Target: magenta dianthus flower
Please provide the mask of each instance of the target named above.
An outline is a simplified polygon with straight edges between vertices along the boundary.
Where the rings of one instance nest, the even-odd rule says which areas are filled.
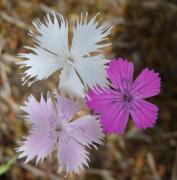
[[[157,95],[160,91],[160,79],[159,74],[154,72],[154,71],[147,68],[142,71],[140,75],[136,78],[133,83],[133,76],[134,68],[133,64],[121,58],[114,60],[110,62],[108,70],[107,69],[108,76],[112,84],[112,88],[100,88],[100,87],[90,90],[87,95],[87,105],[92,108],[95,113],[99,113],[103,127],[106,133],[118,133],[122,134],[125,130],[128,120],[129,114],[130,114],[137,128],[139,129],[151,127],[155,124],[157,118],[158,112],[158,107],[155,105],[143,99]]]
[[[36,162],[42,161],[45,158],[55,149],[57,150],[57,156],[59,164],[59,172],[65,170],[67,174],[73,172],[79,174],[82,169],[86,166],[88,166],[89,154],[86,148],[92,146],[96,147],[96,144],[102,144],[102,142],[104,135],[102,131],[102,128],[96,116],[92,116],[88,115],[73,120],[74,116],[80,108],[79,104],[68,99],[60,96],[57,97],[57,101],[53,102],[49,97],[46,102],[42,95],[39,103],[33,96],[30,96],[29,99],[22,108],[27,114],[24,119],[32,124],[32,130],[30,135],[26,139],[21,147],[17,148],[17,152],[21,152],[20,157],[26,157],[26,163],[36,157]]]

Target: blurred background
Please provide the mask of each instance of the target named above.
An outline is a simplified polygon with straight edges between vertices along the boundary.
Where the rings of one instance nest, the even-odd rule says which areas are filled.
[[[61,180],[65,179],[80,180],[177,180],[177,0],[52,0],[0,0],[0,180]],[[125,134],[120,136],[108,136],[104,146],[100,147],[98,151],[91,151],[91,157],[90,168],[85,171],[82,175],[69,177],[65,178],[57,173],[58,164],[55,157],[47,160],[36,167],[34,162],[25,165],[22,160],[17,160],[16,154],[14,148],[18,147],[19,143],[24,135],[27,135],[29,127],[22,119],[18,118],[19,108],[32,92],[39,99],[40,91],[52,90],[57,87],[57,81],[58,75],[54,75],[46,81],[37,82],[29,88],[21,85],[20,69],[14,64],[20,60],[15,56],[20,52],[25,52],[22,45],[31,45],[32,41],[27,35],[28,30],[32,27],[32,21],[36,18],[42,18],[46,13],[50,13],[52,9],[58,11],[69,20],[70,28],[70,33],[72,33],[72,26],[81,12],[89,12],[89,16],[93,17],[97,12],[101,12],[101,17],[104,22],[114,26],[110,40],[112,43],[112,47],[104,49],[105,54],[108,59],[115,57],[120,57],[127,58],[135,63],[137,76],[144,67],[149,67],[154,69],[160,73],[162,78],[162,90],[160,95],[150,100],[160,107],[158,122],[154,128],[139,132],[130,120]]]

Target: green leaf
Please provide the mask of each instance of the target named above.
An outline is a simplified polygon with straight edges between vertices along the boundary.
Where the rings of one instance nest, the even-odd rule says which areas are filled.
[[[0,165],[0,176],[8,171],[15,162],[17,159],[19,155],[20,154],[17,154],[14,156],[8,161],[4,164],[2,165]]]

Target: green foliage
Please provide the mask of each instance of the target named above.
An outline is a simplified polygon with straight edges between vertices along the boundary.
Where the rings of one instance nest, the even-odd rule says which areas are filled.
[[[16,161],[18,157],[18,154],[17,154],[14,156],[8,161],[4,164],[2,165],[0,165],[0,176],[5,173],[8,172],[11,167]]]

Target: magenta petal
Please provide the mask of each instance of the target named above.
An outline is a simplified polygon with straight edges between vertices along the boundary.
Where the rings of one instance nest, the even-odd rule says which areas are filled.
[[[154,72],[153,70],[148,70],[146,67],[146,69],[141,72],[141,73],[133,83],[131,89],[131,94],[136,98],[146,98],[154,96],[158,94],[159,94],[160,90],[160,79],[159,74]]]
[[[88,157],[89,153],[86,151],[85,147],[81,144],[75,139],[71,136],[66,134],[67,133],[64,133],[60,135],[58,146],[58,151],[57,156],[58,154],[59,168],[58,172],[66,171],[66,173],[74,172],[78,174],[79,174],[82,169],[83,171],[84,166],[88,166],[88,162],[89,158]]]
[[[117,91],[111,90],[113,89],[103,88],[105,89],[101,88],[98,87],[98,88],[89,91],[86,97],[86,102],[88,106],[94,110],[94,112],[99,113],[103,113],[108,110],[108,108],[112,106],[115,102],[122,100],[122,94]]]
[[[117,60],[112,60],[109,65],[109,67],[107,71],[109,77],[114,87],[121,90],[121,92],[125,92],[124,91],[129,89],[131,85],[133,78],[133,74],[134,68],[133,64],[127,61],[128,60],[122,60],[124,59],[120,58]]]
[[[128,118],[129,114],[128,109],[126,104],[122,102],[118,103],[116,103],[109,107],[108,107],[107,111],[101,114],[101,121],[103,125],[103,127],[106,133],[116,133],[120,134],[124,133],[128,120]]]
[[[95,90],[91,90],[88,92],[87,101],[87,105],[95,111],[93,112],[99,113],[101,118],[101,122],[103,126],[104,131],[107,133],[123,133],[125,129],[128,119],[128,106],[127,108],[126,103],[123,102],[122,94],[117,91],[116,91],[109,89],[104,89],[98,88]]]
[[[157,106],[142,99],[135,99],[131,104],[130,113],[135,124],[138,129],[144,128],[143,129],[150,127],[153,127],[156,121],[158,113],[158,108]]]
[[[71,130],[70,134],[71,132],[72,137],[76,139],[76,140],[82,144],[87,146],[94,145],[94,143],[101,144],[102,144],[103,136],[104,138],[103,130],[99,121],[96,116],[92,116],[88,115],[87,116],[81,117],[69,123],[71,124],[69,126]]]

